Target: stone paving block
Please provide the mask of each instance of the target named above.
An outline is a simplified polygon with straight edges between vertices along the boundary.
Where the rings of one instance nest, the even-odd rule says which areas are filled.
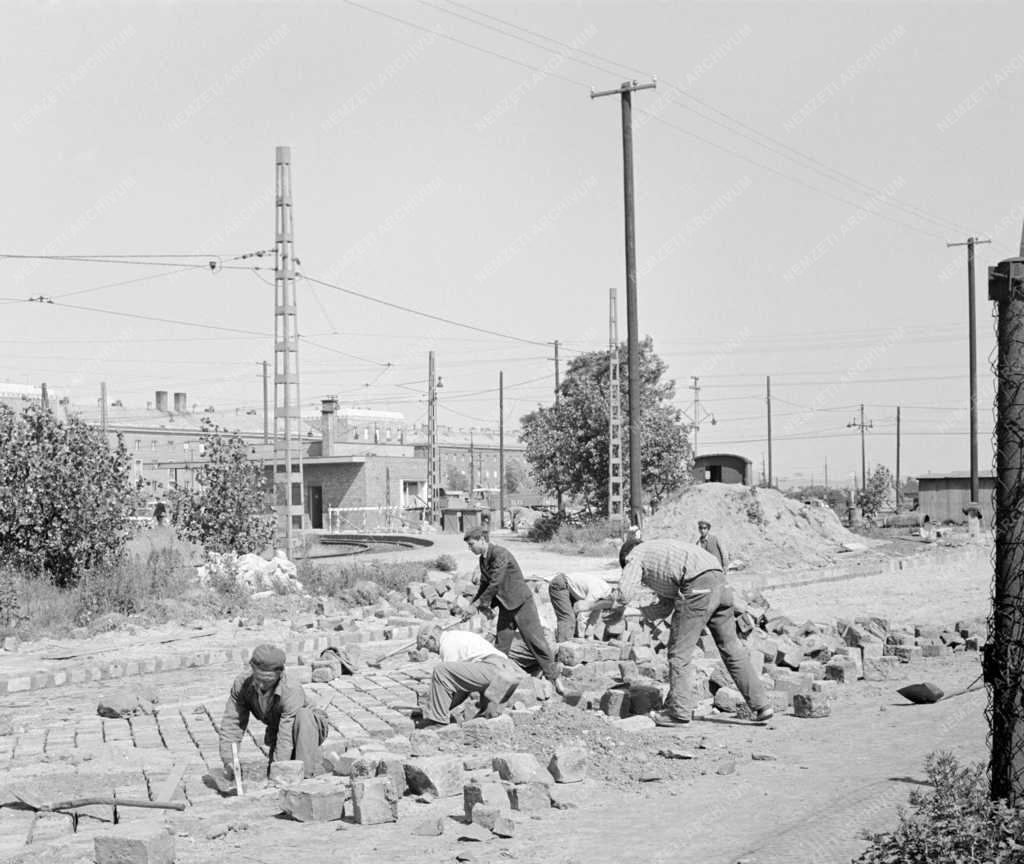
[[[304,763],[300,760],[286,760],[271,763],[269,775],[270,782],[279,785],[292,785],[303,780],[305,776],[304,769]]]
[[[795,716],[803,718],[822,718],[831,715],[831,710],[826,693],[797,693],[793,695],[793,704]]]
[[[589,754],[586,748],[575,746],[562,746],[556,748],[548,765],[548,769],[557,783],[569,783],[582,781],[586,775]]]
[[[463,786],[463,774],[462,759],[456,756],[438,755],[432,756],[412,758],[405,763],[407,785],[414,794],[428,794],[437,797],[448,797],[461,794]]]
[[[405,766],[405,757],[391,753],[381,754],[377,768],[377,776],[385,776],[389,778],[396,793],[400,797],[404,795],[407,789]]]
[[[511,747],[514,728],[514,723],[509,715],[503,715],[490,719],[478,718],[467,721],[462,726],[463,741],[466,746],[475,747],[486,747],[492,749],[507,749]]]
[[[864,657],[864,678],[868,681],[881,681],[903,676],[902,664],[896,656],[888,655],[875,658]]]
[[[465,819],[468,822],[472,821],[472,812],[475,806],[480,805],[499,807],[509,807],[509,798],[505,786],[498,780],[476,780],[463,785],[463,804]]]
[[[517,784],[508,790],[508,799],[513,810],[524,812],[531,812],[547,810],[551,807],[551,797],[549,787],[545,782],[532,781],[525,783]]]
[[[542,768],[533,754],[524,752],[510,752],[496,755],[492,763],[493,768],[502,779],[514,783],[523,783],[532,780]]]
[[[488,806],[480,803],[474,807],[472,813],[472,822],[485,828],[496,836],[508,838],[515,835],[516,826],[506,800],[506,806],[502,807]]]
[[[559,662],[568,667],[574,667],[585,663],[586,650],[583,644],[575,641],[566,641],[558,644],[556,658]]]
[[[280,804],[283,810],[295,820],[303,822],[335,821],[341,819],[351,790],[342,778],[322,776],[303,781],[281,790]]]
[[[852,683],[857,680],[857,666],[850,657],[836,655],[825,665],[825,675],[826,679],[835,681],[845,684]]]
[[[735,713],[738,709],[740,705],[744,705],[745,701],[739,691],[731,687],[719,687],[716,691],[714,697],[714,705],[720,711],[731,713]]]
[[[109,832],[96,836],[94,842],[95,864],[172,864],[175,857],[175,838],[164,825],[151,819],[129,825],[120,824]]]
[[[398,821],[398,795],[394,789],[389,777],[357,778],[352,783],[352,818],[357,824],[372,825]]]
[[[613,689],[609,689],[602,695],[600,703],[600,710],[610,717],[625,717],[630,715],[631,708],[630,703],[630,698],[628,690]]]
[[[660,686],[656,684],[640,682],[635,682],[630,685],[628,690],[630,707],[630,712],[636,714],[646,714],[653,710],[662,710],[666,691]]]
[[[48,813],[42,812],[37,814],[36,820],[32,830],[32,845],[56,842],[74,833],[72,815],[65,813]]]
[[[834,680],[823,679],[814,681],[812,685],[812,692],[819,692],[824,694],[830,698],[834,698],[838,694],[839,682]]]
[[[813,680],[822,680],[825,676],[825,664],[817,660],[804,660],[799,664],[798,671],[802,674],[810,675]]]

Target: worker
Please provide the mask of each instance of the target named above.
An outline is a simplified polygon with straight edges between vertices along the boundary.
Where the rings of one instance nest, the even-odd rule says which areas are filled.
[[[556,616],[556,642],[567,641],[577,634],[581,636],[585,635],[585,626],[579,626],[585,614],[592,622],[602,609],[610,608],[612,588],[600,574],[576,573],[557,573],[549,584],[549,597]]]
[[[545,636],[535,601],[516,560],[506,548],[490,542],[489,533],[480,527],[465,532],[464,539],[473,553],[479,557],[480,582],[476,594],[465,616],[479,612],[490,618],[496,605],[498,609],[495,646],[507,656],[516,630],[533,653],[545,678],[550,681],[557,693],[565,694],[565,686],[560,676],[561,669],[555,658],[555,654]]]
[[[641,527],[634,525],[628,529],[626,538],[619,550],[619,560],[620,568],[625,568],[626,558],[631,550],[642,541],[642,536]]]
[[[642,610],[649,617],[665,617],[672,613],[668,648],[670,684],[665,710],[652,715],[656,725],[673,727],[687,725],[692,720],[695,680],[693,654],[703,628],[708,627],[729,673],[757,721],[767,721],[773,714],[770,699],[737,635],[734,617],[732,590],[727,584],[720,561],[699,546],[671,539],[656,539],[640,543],[629,553],[618,591],[618,602],[628,603],[635,597],[641,584],[655,592],[658,602]]]
[[[720,561],[723,571],[728,569],[728,557],[723,550],[719,541],[716,536],[710,533],[711,525],[708,521],[704,520],[698,521],[699,537],[697,544],[703,549],[716,557]]]
[[[500,690],[493,704],[485,695],[480,704],[481,714],[494,707],[500,708],[500,703],[512,695],[519,680],[523,677],[523,670],[509,657],[477,633],[455,630],[444,631],[439,625],[428,623],[421,627],[417,636],[417,648],[439,654],[441,662],[434,667],[428,692],[422,710],[422,728],[449,724],[451,711],[463,703],[468,696],[474,693],[484,694],[492,684]]]
[[[285,652],[273,644],[261,644],[253,652],[250,659],[250,672],[244,672],[234,680],[225,708],[219,734],[219,752],[227,777],[233,777],[233,760],[232,745],[241,742],[251,715],[266,725],[264,742],[270,749],[270,762],[297,760],[303,762],[305,776],[310,777],[323,772],[319,745],[327,738],[328,726],[326,713],[320,709],[312,707],[301,684],[288,678],[284,670]]]

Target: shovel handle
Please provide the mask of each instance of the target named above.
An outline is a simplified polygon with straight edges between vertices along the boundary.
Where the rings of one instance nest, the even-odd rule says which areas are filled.
[[[38,809],[45,811],[53,811],[71,809],[87,806],[98,805],[174,810],[181,811],[185,810],[186,806],[185,802],[159,802],[137,799],[124,799],[108,797],[92,797],[48,804]]]

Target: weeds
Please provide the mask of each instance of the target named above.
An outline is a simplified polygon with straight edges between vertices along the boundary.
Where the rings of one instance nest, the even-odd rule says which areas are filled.
[[[891,833],[868,835],[871,845],[857,860],[858,864],[924,864],[928,862],[990,862],[994,864],[1020,864],[1024,859],[1024,811],[989,799],[985,765],[961,766],[952,753],[940,752],[931,754],[926,758],[925,771],[933,792],[910,791],[910,812],[900,809],[898,827]]]
[[[551,551],[569,555],[584,555],[595,556],[608,555],[610,550],[617,549],[621,539],[621,527],[604,519],[580,526],[567,522],[561,524],[545,544],[545,548]]]
[[[411,582],[425,581],[428,569],[442,569],[437,566],[439,560],[399,562],[353,561],[330,565],[308,559],[298,562],[298,578],[310,594],[334,597],[353,604],[375,603],[380,594],[395,590],[405,593],[406,586]],[[368,586],[369,582],[375,583],[380,592],[375,592]]]

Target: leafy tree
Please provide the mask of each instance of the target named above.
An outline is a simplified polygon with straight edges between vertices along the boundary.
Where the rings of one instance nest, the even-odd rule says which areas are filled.
[[[884,466],[878,466],[872,475],[867,479],[866,488],[858,493],[857,502],[865,517],[873,517],[882,509],[890,504],[894,498],[894,483],[892,473]]]
[[[136,503],[130,475],[131,461],[120,435],[112,448],[105,434],[75,416],[60,420],[53,412],[38,406],[27,406],[20,415],[8,406],[0,404],[0,562],[30,569],[34,575],[47,577],[60,587],[74,585],[86,570],[114,561],[120,556],[131,533],[130,517]]]
[[[176,529],[182,537],[215,552],[260,553],[273,542],[275,521],[265,502],[271,486],[264,472],[263,464],[249,459],[247,446],[241,437],[217,426],[207,418],[203,418],[204,460],[196,470],[197,489],[175,490],[171,496]]]
[[[509,493],[515,493],[523,490],[527,483],[527,469],[519,459],[511,458],[505,463],[505,490]]]
[[[451,463],[446,470],[445,489],[449,491],[453,490],[460,491],[468,491],[468,476],[466,471]]]
[[[568,494],[581,497],[589,508],[601,510],[607,507],[608,488],[608,354],[602,351],[583,353],[572,360],[560,385],[558,405],[541,407],[521,419],[521,434],[532,475],[543,491],[553,494],[559,489]],[[654,507],[670,493],[689,484],[692,459],[686,427],[677,408],[670,403],[675,394],[675,381],[664,378],[668,367],[655,353],[649,336],[640,344],[641,476],[648,502]],[[629,454],[628,403],[629,385],[626,344],[619,346],[618,356],[623,424],[623,496],[628,500]]]

